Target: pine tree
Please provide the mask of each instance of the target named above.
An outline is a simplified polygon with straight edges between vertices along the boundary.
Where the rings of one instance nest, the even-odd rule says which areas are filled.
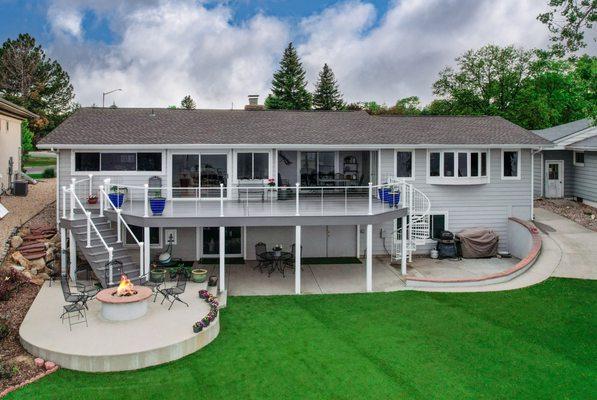
[[[182,99],[181,104],[181,108],[189,110],[194,109],[196,108],[196,104],[195,102],[190,95],[187,95]]]
[[[313,104],[315,109],[320,110],[339,110],[344,108],[344,102],[333,72],[326,63],[319,74],[319,78],[316,86],[316,90],[313,96]]]
[[[267,98],[265,102],[265,106],[270,109],[306,110],[311,108],[312,102],[311,94],[306,90],[307,81],[304,79],[306,74],[296,51],[291,42],[284,51],[279,68],[274,74],[272,84],[272,92]]]

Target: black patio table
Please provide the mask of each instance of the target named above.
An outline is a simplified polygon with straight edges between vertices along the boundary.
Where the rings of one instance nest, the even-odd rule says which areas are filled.
[[[286,266],[288,266],[289,262],[293,257],[292,253],[288,252],[280,251],[268,251],[263,253],[262,257],[266,260],[271,262],[270,268],[268,272],[269,277],[277,269],[285,277],[284,271]]]

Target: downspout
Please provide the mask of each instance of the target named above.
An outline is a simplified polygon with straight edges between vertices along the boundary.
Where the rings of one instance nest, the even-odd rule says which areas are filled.
[[[534,219],[534,158],[535,154],[537,154],[541,153],[542,149],[537,149],[536,151],[532,149],[531,150],[531,205],[530,218],[532,222]]]
[[[56,165],[55,169],[56,173],[56,208],[55,206],[56,212],[56,226],[59,227],[60,223],[60,167],[60,151],[56,149]],[[54,152],[54,150],[52,147],[51,151]]]

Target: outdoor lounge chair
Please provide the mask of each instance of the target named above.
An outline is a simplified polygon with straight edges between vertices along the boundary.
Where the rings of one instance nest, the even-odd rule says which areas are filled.
[[[175,301],[179,301],[189,307],[188,303],[187,303],[178,297],[185,292],[187,279],[184,275],[179,273],[177,279],[176,286],[170,288],[160,289],[159,291],[164,297],[161,304],[167,299],[170,303],[168,310],[170,310],[173,305]]]

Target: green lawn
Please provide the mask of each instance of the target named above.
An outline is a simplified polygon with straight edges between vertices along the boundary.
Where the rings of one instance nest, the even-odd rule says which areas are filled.
[[[597,281],[552,279],[540,285],[510,292],[457,294],[405,292],[347,295],[230,298],[228,306],[221,314],[222,333],[212,344],[197,353],[170,364],[129,373],[89,374],[62,370],[17,392],[8,398],[33,399],[236,399],[363,398],[386,399],[392,398],[447,399],[594,398],[597,391],[596,309],[597,299]]]
[[[30,167],[53,166],[57,165],[56,164],[56,158],[48,157],[28,157],[23,163],[23,164],[25,168]]]

